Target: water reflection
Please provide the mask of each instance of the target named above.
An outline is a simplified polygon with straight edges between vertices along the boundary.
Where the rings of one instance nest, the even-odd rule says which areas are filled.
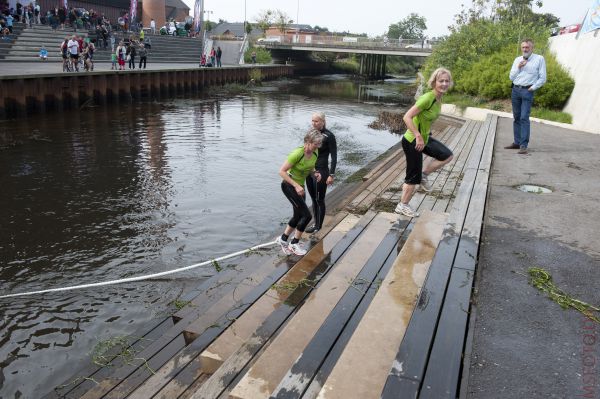
[[[275,82],[254,93],[228,98],[219,96],[144,103],[127,107],[103,108],[41,116],[17,121],[0,121],[0,131],[10,131],[11,145],[0,151],[0,184],[4,190],[0,200],[0,293],[20,292],[115,279],[173,269],[229,253],[272,239],[289,215],[289,204],[280,191],[277,172],[289,150],[300,144],[312,112],[319,110],[327,114],[329,128],[336,134],[340,156],[337,175],[343,180],[399,140],[395,135],[367,128],[379,109],[356,101],[357,83],[328,79],[319,87],[318,79]],[[2,397],[39,397],[89,361],[89,352],[99,340],[133,333],[169,313],[169,303],[188,288],[199,285],[212,271],[209,267],[162,280],[0,301],[0,392]]]

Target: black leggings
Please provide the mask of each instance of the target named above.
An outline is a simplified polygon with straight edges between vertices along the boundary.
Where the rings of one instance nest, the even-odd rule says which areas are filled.
[[[291,203],[293,207],[293,215],[287,224],[291,227],[301,232],[304,232],[312,217],[305,201],[305,197],[301,197],[296,191],[294,187],[287,182],[283,181],[281,184],[282,191],[286,197]]]
[[[326,211],[325,199],[327,188],[326,180],[329,176],[328,170],[319,169],[317,170],[321,175],[321,179],[318,183],[311,173],[306,180],[307,189],[311,198],[313,207],[313,215],[315,218],[315,226],[317,229],[321,229],[324,219]]]
[[[403,136],[401,143],[405,154],[406,162],[406,172],[405,183],[407,184],[416,185],[421,183],[422,177],[423,154],[427,155],[440,161],[444,161],[453,155],[452,151],[442,143],[430,136],[427,144],[424,148],[422,152],[416,151],[416,139],[412,143],[408,142]]]

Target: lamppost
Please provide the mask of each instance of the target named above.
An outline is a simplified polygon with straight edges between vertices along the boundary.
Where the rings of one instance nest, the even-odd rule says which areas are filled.
[[[296,42],[299,43],[300,39],[299,35],[300,31],[299,20],[299,1],[301,0],[297,0],[297,14],[296,25],[297,25],[296,32]]]

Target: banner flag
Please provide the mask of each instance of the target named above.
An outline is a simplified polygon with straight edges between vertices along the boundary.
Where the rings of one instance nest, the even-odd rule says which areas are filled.
[[[195,0],[194,13],[193,28],[196,33],[200,32],[202,23],[203,5],[203,0]]]
[[[131,0],[130,3],[130,24],[136,20],[137,14],[137,0]]]
[[[63,0],[63,4],[65,9],[68,9],[68,0]]]
[[[586,33],[600,28],[600,0],[593,0],[592,4],[586,15],[581,28],[581,33]]]

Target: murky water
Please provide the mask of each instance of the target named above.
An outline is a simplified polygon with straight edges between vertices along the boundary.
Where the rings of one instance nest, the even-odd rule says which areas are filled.
[[[234,96],[219,95],[140,104],[128,107],[93,109],[32,117],[21,121],[0,121],[0,129],[13,138],[13,145],[0,150],[0,293],[5,294],[102,281],[163,271],[192,264],[272,240],[290,216],[290,207],[280,190],[277,171],[290,150],[300,144],[314,111],[326,112],[329,127],[337,137],[339,153],[337,184],[398,141],[398,136],[367,128],[383,105],[396,102],[401,79],[382,85],[359,86],[342,77],[326,77],[273,82],[250,93]],[[0,397],[40,397],[90,361],[89,352],[99,340],[130,334],[173,311],[169,303],[188,288],[198,285],[215,271],[209,266],[165,279],[61,293],[0,300]]]

